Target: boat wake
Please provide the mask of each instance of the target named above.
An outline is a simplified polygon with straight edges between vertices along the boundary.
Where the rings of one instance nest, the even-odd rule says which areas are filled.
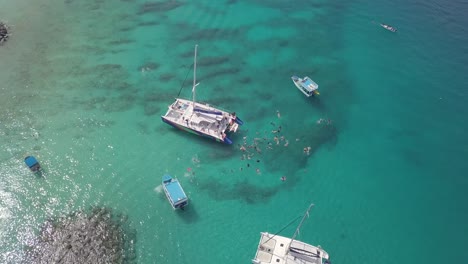
[[[158,185],[158,186],[154,188],[154,191],[158,193],[162,193],[163,192],[163,188],[162,185]]]

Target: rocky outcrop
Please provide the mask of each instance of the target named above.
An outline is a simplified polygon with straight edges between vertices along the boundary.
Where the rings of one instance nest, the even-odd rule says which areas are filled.
[[[0,23],[0,45],[7,41],[8,38],[10,34],[8,26],[5,23],[1,22]]]
[[[136,262],[135,248],[136,236],[136,232],[130,226],[128,219],[125,215],[114,214],[111,209],[95,207],[88,210],[82,210],[66,216],[50,219],[44,223],[37,238],[32,240],[26,248],[27,249],[25,258],[22,263],[34,264],[51,263],[61,263],[66,264],[70,263],[123,264],[132,264]]]

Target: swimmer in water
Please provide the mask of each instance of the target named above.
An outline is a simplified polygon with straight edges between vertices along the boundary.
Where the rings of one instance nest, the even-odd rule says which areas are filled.
[[[284,176],[283,175],[280,179],[282,180],[280,181],[284,181],[282,182],[286,181],[286,177]]]

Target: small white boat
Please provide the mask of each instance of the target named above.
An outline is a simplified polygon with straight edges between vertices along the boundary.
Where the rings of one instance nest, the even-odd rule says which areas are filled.
[[[318,84],[313,81],[313,80],[306,76],[303,78],[301,78],[297,76],[292,76],[291,78],[293,81],[295,85],[302,93],[308,97],[321,94],[318,91]]]
[[[170,203],[174,210],[175,209],[183,209],[188,203],[188,198],[177,179],[173,179],[171,176],[166,174],[162,178],[162,185],[166,196]]]
[[[387,24],[381,23],[380,26],[392,32],[396,32],[397,30],[396,28],[391,26]]]
[[[274,234],[270,234],[262,231],[260,240],[255,257],[252,261],[253,264],[274,264],[272,263],[281,264],[331,264],[328,253],[319,246],[314,246],[301,241],[295,240],[301,226],[314,204],[311,204],[303,217],[292,238],[285,237]]]

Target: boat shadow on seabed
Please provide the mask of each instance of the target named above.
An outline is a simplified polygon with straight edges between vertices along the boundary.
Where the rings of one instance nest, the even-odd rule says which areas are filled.
[[[195,205],[193,201],[191,201],[189,206],[182,207],[181,210],[176,210],[176,215],[182,219],[182,220],[188,224],[194,223],[198,221],[199,220],[199,216],[196,210],[195,209]]]

